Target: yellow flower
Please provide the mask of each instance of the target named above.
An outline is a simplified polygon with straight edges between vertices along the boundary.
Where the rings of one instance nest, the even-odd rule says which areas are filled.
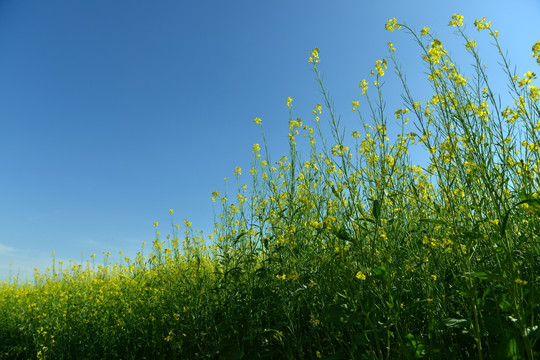
[[[315,47],[316,48],[313,48],[308,61],[310,63],[316,62],[314,63],[319,63],[319,48]]]
[[[254,152],[258,152],[260,151],[260,147],[259,144],[254,144],[253,146],[253,150]]]
[[[533,45],[532,49],[533,53],[533,58],[536,58],[537,60],[537,62],[540,66],[540,41],[538,41]]]
[[[392,42],[388,42],[387,44],[389,49],[393,52],[397,51],[396,50]]]
[[[159,225],[158,222],[154,222],[153,225],[155,227],[157,227]]]
[[[353,101],[351,102],[352,104],[352,110],[355,111],[356,111],[359,106],[359,101]]]
[[[171,216],[174,212],[174,210],[173,209],[169,209],[169,214],[171,214]]]
[[[384,71],[387,67],[387,63],[386,59],[382,59],[384,60],[377,60],[376,63],[375,67],[377,72],[379,76],[384,76],[385,72]]]
[[[442,42],[438,39],[434,39],[428,48],[428,55],[426,55],[422,58],[427,61],[433,64],[439,64],[441,59],[447,52],[444,48],[443,49]]]
[[[299,274],[295,271],[293,271],[289,274],[288,278],[294,281],[295,281],[299,278]]]
[[[429,34],[430,28],[428,27],[423,27],[421,31],[421,34],[419,35],[424,36],[428,34]]]
[[[463,26],[463,15],[458,14],[454,14],[452,17],[452,19],[449,23],[449,26],[458,27]]]
[[[389,19],[385,25],[385,29],[390,31],[394,31],[394,29],[401,29],[401,25],[397,24],[397,22],[396,18],[391,18],[393,19]]]
[[[488,29],[491,25],[491,20],[490,22],[486,22],[486,18],[485,16],[480,20],[476,19],[474,22],[474,26],[476,26],[478,31],[480,31],[484,29]]]
[[[358,271],[356,275],[356,278],[362,280],[366,280],[366,276],[362,271]]]
[[[405,108],[407,109],[399,109],[395,111],[395,115],[396,119],[399,119],[404,114],[409,113],[409,109]]]
[[[257,116],[254,120],[255,123],[257,124],[261,124],[261,119],[258,117]]]
[[[241,175],[241,168],[239,167],[235,167],[234,174],[235,175]]]
[[[362,92],[361,94],[364,95],[368,89],[368,84],[366,80],[364,79],[363,79],[359,86],[361,88]]]
[[[475,41],[471,39],[472,40],[469,40],[466,44],[466,49],[470,50],[471,49],[477,46],[476,42]]]
[[[291,97],[287,97],[286,102],[286,104],[290,109],[291,105],[293,99]]]

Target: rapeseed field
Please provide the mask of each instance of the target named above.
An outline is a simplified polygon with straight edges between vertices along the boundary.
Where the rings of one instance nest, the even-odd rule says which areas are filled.
[[[0,284],[0,359],[510,359],[536,359],[540,358],[540,90],[534,83],[535,73],[518,74],[511,70],[491,23],[484,18],[474,21],[475,35],[489,39],[500,55],[500,71],[506,76],[511,100],[505,103],[490,84],[475,41],[464,31],[463,16],[455,14],[448,25],[461,37],[472,64],[463,74],[442,42],[425,27],[418,32],[392,18],[385,24],[388,31],[405,31],[418,43],[433,95],[426,99],[414,98],[398,60],[399,46],[388,42],[388,55],[378,61],[360,85],[361,97],[350,104],[360,121],[359,129],[345,133],[319,70],[324,58],[316,47],[306,58],[320,86],[322,97],[306,120],[293,116],[294,98],[287,97],[284,106],[289,107],[289,153],[271,163],[262,118],[253,119],[263,132],[263,143],[253,145],[251,170],[234,169],[238,190],[236,194],[214,191],[212,196],[217,212],[214,232],[205,239],[186,219],[183,225],[175,224],[171,209],[172,233],[164,238],[155,222],[156,235],[146,256],[142,250],[136,257],[96,265],[93,258],[86,263],[54,264],[48,271],[35,273],[33,281],[6,280]],[[392,70],[403,85],[403,109],[385,110],[383,81]],[[409,152],[413,148],[424,153],[428,164],[415,164]],[[540,63],[540,41],[532,45],[532,56]],[[241,172],[252,174],[249,188],[240,181]],[[300,156],[298,141],[311,149],[306,157]],[[328,119],[331,134],[324,134],[320,118]],[[389,131],[388,118],[400,124],[397,131]]]

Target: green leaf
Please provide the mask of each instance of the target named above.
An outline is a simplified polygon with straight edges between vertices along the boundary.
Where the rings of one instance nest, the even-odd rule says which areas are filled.
[[[472,273],[470,275],[477,278],[481,280],[488,280],[490,278],[490,274],[487,273],[483,271],[480,271]]]
[[[335,187],[332,184],[331,186],[331,190],[334,195],[335,195],[337,199],[341,200],[341,196],[340,195],[337,191]]]
[[[421,339],[416,338],[413,334],[409,333],[404,337],[409,341],[406,345],[409,349],[413,351],[415,359],[419,359],[424,357],[426,353],[425,346],[422,342]]]
[[[531,205],[536,209],[537,213],[540,212],[540,199],[534,198],[529,194],[526,193],[522,191],[518,195],[521,201],[514,205],[512,208],[508,209],[503,219],[501,226],[501,236],[504,237],[505,235],[508,220],[510,213],[512,209],[519,206],[519,205],[526,204]]]
[[[373,216],[377,222],[379,221],[380,217],[381,204],[379,200],[377,199],[376,198],[373,202],[372,213]]]
[[[536,207],[540,207],[540,199],[532,198],[527,199],[523,200],[517,204],[518,206],[524,204],[529,204],[536,208]]]
[[[518,359],[519,357],[518,345],[517,344],[516,338],[512,338],[508,340],[507,347],[507,353],[506,355],[508,359]]]
[[[385,266],[378,266],[373,269],[373,271],[374,275],[380,277],[385,278],[387,275],[387,270]]]
[[[464,319],[446,318],[448,319],[444,319],[443,322],[448,328],[460,328],[464,327],[469,323],[468,320]]]
[[[418,221],[422,222],[426,222],[434,224],[446,225],[446,222],[442,220],[436,219],[432,219],[424,218],[426,219],[421,219]]]
[[[345,229],[336,226],[332,226],[332,233],[337,237],[342,240],[351,241],[353,240],[349,235]]]

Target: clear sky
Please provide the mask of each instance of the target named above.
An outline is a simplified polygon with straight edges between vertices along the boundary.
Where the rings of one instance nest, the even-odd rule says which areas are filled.
[[[449,49],[463,45],[447,25],[453,13],[463,13],[468,31],[488,53],[486,61],[491,59],[488,34],[478,34],[473,26],[474,19],[486,16],[500,32],[500,40],[520,73],[538,70],[531,56],[531,47],[539,38],[540,0],[499,1],[359,1],[342,0],[254,1],[134,1],[130,0],[58,1],[1,0],[0,11],[0,278],[19,273],[23,277],[30,276],[35,265],[42,270],[51,264],[51,251],[56,251],[56,260],[80,259],[104,252],[135,254],[143,241],[151,242],[154,237],[153,221],[159,221],[162,234],[170,233],[168,209],[175,209],[175,222],[192,221],[194,228],[211,232],[213,220],[211,191],[224,191],[224,177],[232,178],[235,166],[244,168],[242,180],[250,182],[251,146],[262,142],[259,129],[252,120],[261,116],[274,161],[287,152],[288,109],[285,105],[286,96],[292,96],[294,116],[309,119],[313,106],[322,100],[306,58],[315,45],[321,49],[321,70],[347,129],[352,131],[355,119],[350,103],[361,95],[358,85],[379,58],[387,55],[387,41],[394,42],[405,71],[417,69],[419,76],[410,76],[411,85],[421,90],[422,67],[418,50],[407,35],[383,30],[385,22],[393,17],[419,29],[429,25]]]

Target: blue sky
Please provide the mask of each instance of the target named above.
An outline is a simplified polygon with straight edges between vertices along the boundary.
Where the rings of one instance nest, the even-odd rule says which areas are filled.
[[[154,236],[153,221],[159,221],[162,234],[170,232],[168,209],[175,209],[175,222],[192,221],[194,228],[210,232],[213,222],[211,191],[224,191],[224,177],[232,177],[236,165],[245,169],[241,179],[248,183],[252,144],[262,142],[259,129],[252,119],[262,117],[273,160],[287,152],[288,109],[284,99],[292,96],[294,116],[309,119],[313,106],[322,100],[307,58],[312,47],[321,48],[321,70],[349,133],[357,122],[349,104],[360,97],[359,83],[373,67],[375,61],[387,54],[386,42],[393,41],[406,72],[410,70],[411,87],[427,97],[419,52],[412,40],[401,33],[384,31],[385,21],[393,17],[419,29],[428,25],[450,50],[463,44],[447,25],[453,13],[463,13],[469,34],[479,42],[488,62],[494,59],[487,34],[478,34],[473,26],[474,19],[486,16],[500,32],[500,40],[520,73],[537,70],[530,48],[540,38],[537,23],[540,12],[539,1],[393,1],[377,2],[355,1],[127,1],[32,1],[2,0],[0,10],[0,278],[18,274],[27,278],[36,265],[42,270],[50,264],[52,250],[57,260],[79,260],[109,250],[114,257],[120,250],[131,255],[139,251],[142,241],[151,242]],[[388,105],[400,106],[399,97],[392,95]]]

